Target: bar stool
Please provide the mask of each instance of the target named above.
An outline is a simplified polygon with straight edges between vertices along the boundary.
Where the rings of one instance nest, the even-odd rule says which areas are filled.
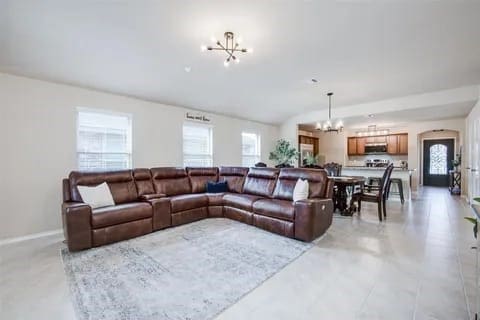
[[[392,194],[396,194],[400,196],[401,202],[403,205],[405,201],[404,198],[403,187],[403,183],[402,179],[398,178],[391,178],[390,181],[387,191],[387,200],[389,196],[391,191],[391,186],[392,184],[396,184],[398,192],[392,192]]]
[[[369,186],[380,186],[381,182],[381,177],[368,177],[367,180],[367,190],[370,192],[371,191],[368,187]]]

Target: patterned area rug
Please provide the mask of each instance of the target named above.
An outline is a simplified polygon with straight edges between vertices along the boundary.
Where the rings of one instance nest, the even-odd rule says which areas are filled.
[[[145,236],[111,245],[70,254],[66,248],[62,250],[62,256],[69,285],[78,319],[143,319],[186,319],[190,320],[211,319],[269,278],[310,248],[311,244],[301,242],[264,231],[232,220],[219,218],[205,220],[153,233]]]

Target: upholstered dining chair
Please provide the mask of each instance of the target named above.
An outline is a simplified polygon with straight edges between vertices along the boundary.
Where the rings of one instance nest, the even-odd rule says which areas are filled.
[[[332,163],[328,163],[324,164],[323,168],[326,170],[329,176],[339,176],[341,175],[342,165],[337,163],[331,162]]]
[[[393,164],[390,164],[385,170],[379,185],[367,185],[358,193],[353,194],[351,202],[355,202],[355,200],[358,204],[358,211],[360,214],[361,208],[361,202],[364,201],[369,202],[373,202],[378,204],[378,215],[379,221],[382,221],[382,210],[383,212],[383,218],[386,218],[386,201],[388,194],[388,188],[390,181],[391,174],[393,170]]]

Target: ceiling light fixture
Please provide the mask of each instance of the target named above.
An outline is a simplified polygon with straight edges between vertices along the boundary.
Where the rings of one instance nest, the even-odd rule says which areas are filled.
[[[357,131],[357,136],[361,137],[378,136],[388,135],[390,131],[388,130],[390,129],[378,129],[376,125],[371,125],[369,126],[368,126],[366,131]]]
[[[344,126],[341,120],[337,121],[337,122],[334,127],[332,126],[331,113],[331,98],[333,94],[331,91],[330,93],[326,93],[329,98],[329,106],[328,111],[329,109],[328,117],[328,121],[326,121],[323,125],[323,126],[319,123],[318,122],[316,128],[317,130],[321,130],[324,132],[334,132],[338,133],[343,131]]]
[[[236,40],[233,32],[224,32],[225,43],[223,44],[218,40],[213,37],[211,39],[216,45],[216,47],[202,45],[201,48],[202,51],[211,51],[218,50],[223,51],[227,54],[227,58],[224,62],[224,67],[228,67],[233,59],[237,65],[240,61],[239,58],[235,54],[236,52],[247,53],[252,53],[254,49],[238,48],[241,41],[241,37]]]

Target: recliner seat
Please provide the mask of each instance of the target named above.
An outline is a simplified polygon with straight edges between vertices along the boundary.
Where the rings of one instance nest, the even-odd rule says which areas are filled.
[[[282,169],[266,168],[223,167],[217,168],[182,168],[164,167],[148,169],[143,168],[111,172],[71,172],[68,179],[63,180],[63,193],[62,216],[65,238],[71,251],[86,249],[128,239],[162,229],[195,221],[210,217],[225,217],[256,226],[265,230],[303,241],[310,241],[322,235],[331,224],[333,212],[333,182],[328,179],[326,171],[313,169],[286,168]],[[78,185],[94,186],[104,182],[108,184],[116,206],[93,209],[83,202],[77,188]],[[310,190],[309,199],[292,203],[294,185],[299,178],[308,179]],[[206,183],[208,182],[226,181],[228,190],[224,193],[206,194]]]

